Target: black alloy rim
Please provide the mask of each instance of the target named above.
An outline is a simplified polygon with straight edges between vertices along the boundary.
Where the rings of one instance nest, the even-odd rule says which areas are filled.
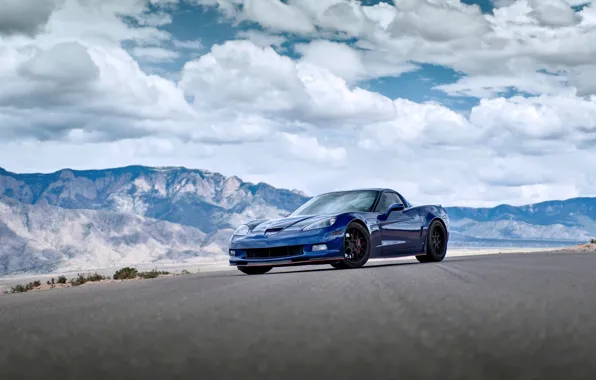
[[[444,245],[445,240],[441,229],[439,226],[435,226],[432,231],[431,236],[431,246],[435,254],[441,255],[443,251]]]
[[[355,228],[350,228],[345,232],[344,245],[344,255],[346,260],[353,263],[357,263],[361,261],[365,256],[368,248],[368,243],[366,238],[364,234],[359,230]]]

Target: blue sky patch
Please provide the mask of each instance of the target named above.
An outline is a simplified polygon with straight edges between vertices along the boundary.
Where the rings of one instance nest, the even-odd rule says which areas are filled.
[[[360,85],[371,91],[379,92],[392,99],[399,98],[404,98],[416,102],[422,102],[433,101],[442,103],[448,100],[449,95],[441,91],[433,89],[436,86],[455,82],[462,76],[454,70],[442,66],[427,64],[419,64],[420,70],[405,73],[397,77],[385,77],[372,80]],[[456,108],[467,108],[476,104],[471,99],[458,98],[455,103],[460,105]]]

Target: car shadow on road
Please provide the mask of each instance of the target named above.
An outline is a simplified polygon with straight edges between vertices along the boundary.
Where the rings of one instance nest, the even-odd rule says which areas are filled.
[[[293,270],[289,270],[288,271],[289,267],[282,267],[285,271],[274,272],[270,272],[265,275],[279,275],[297,273],[319,272],[336,271],[341,272],[345,272],[355,270],[361,271],[366,270],[372,270],[385,267],[397,267],[415,265],[420,265],[420,263],[414,262],[398,262],[396,263],[392,263],[374,264],[355,269],[338,269],[331,267],[324,267],[321,264],[321,268],[313,268],[298,270],[300,269]]]

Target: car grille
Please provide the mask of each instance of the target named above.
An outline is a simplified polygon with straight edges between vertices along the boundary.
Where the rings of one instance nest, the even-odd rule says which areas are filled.
[[[302,246],[287,246],[285,247],[279,247],[260,249],[252,249],[246,250],[246,258],[272,258],[287,257],[301,255],[303,252]]]

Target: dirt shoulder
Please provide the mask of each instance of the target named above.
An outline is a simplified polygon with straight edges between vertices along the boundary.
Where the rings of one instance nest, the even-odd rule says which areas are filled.
[[[566,248],[560,249],[556,250],[558,251],[569,252],[595,252],[596,250],[596,243],[586,243],[588,244],[584,244]]]
[[[131,267],[126,267],[118,270],[110,276],[103,275],[96,272],[90,273],[80,273],[75,276],[69,276],[69,278],[63,275],[55,276],[31,276],[13,277],[9,279],[3,279],[0,285],[0,295],[29,292],[48,291],[73,287],[78,286],[97,286],[114,283],[128,281],[144,281],[159,278],[193,274],[187,270],[183,270],[175,272],[171,272],[154,269],[150,271],[139,271]]]

